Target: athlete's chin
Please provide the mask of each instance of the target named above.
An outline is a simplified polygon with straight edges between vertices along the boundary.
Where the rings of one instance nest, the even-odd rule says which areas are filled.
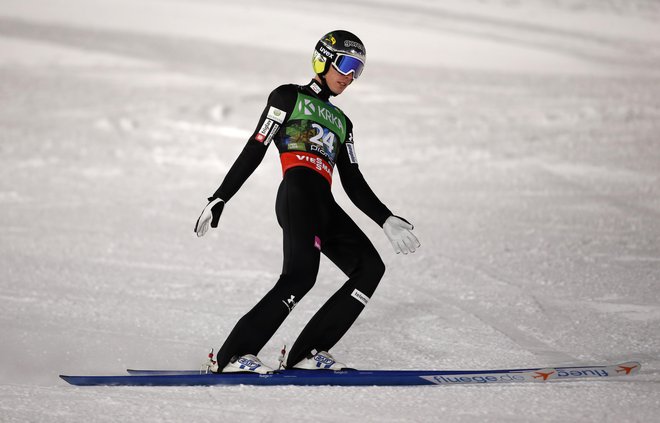
[[[336,85],[333,90],[333,92],[337,95],[341,94],[348,86],[349,85],[336,84]]]

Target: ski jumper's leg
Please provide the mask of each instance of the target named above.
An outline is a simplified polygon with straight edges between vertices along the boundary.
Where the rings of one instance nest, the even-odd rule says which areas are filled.
[[[327,219],[327,204],[329,196],[329,187],[322,177],[307,169],[293,169],[288,171],[279,188],[276,203],[276,211],[279,223],[283,230],[283,253],[284,257],[282,273],[277,283],[249,312],[240,319],[218,352],[217,359],[219,368],[222,369],[236,355],[252,354],[256,355],[270,339],[296,305],[314,285],[318,272],[320,257],[320,246],[318,241],[323,235],[322,231]]]
[[[305,327],[292,347],[287,360],[287,366],[294,366],[314,349],[318,351],[327,351],[337,343],[353,324],[374,292],[385,271],[385,267],[378,253],[368,238],[342,209],[334,202],[329,219],[329,228],[326,238],[322,240],[322,252],[348,276],[348,280],[319,310]]]

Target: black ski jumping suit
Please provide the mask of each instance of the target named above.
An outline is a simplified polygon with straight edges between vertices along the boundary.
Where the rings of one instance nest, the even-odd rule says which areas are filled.
[[[281,276],[273,288],[245,315],[240,319],[218,352],[217,357],[219,369],[224,368],[235,355],[258,354],[296,305],[314,285],[317,276],[321,252],[348,276],[348,280],[319,310],[306,326],[290,350],[286,365],[292,367],[314,350],[327,351],[334,346],[352,325],[374,292],[386,269],[378,253],[367,237],[335,201],[331,192],[332,175],[335,163],[340,173],[342,185],[352,202],[381,227],[392,213],[376,196],[366,182],[358,166],[353,143],[352,123],[340,110],[328,101],[331,93],[326,85],[313,80],[307,86],[283,85],[272,91],[255,131],[213,197],[229,201],[261,162],[270,143],[274,142],[279,151],[284,176],[277,194],[276,209],[278,221],[283,231],[284,260]]]

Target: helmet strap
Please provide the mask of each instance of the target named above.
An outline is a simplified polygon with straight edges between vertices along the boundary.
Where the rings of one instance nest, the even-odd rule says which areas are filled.
[[[318,75],[321,81],[322,92],[327,93],[328,97],[335,96],[337,96],[330,88],[327,83],[325,75],[325,73],[321,74]]]

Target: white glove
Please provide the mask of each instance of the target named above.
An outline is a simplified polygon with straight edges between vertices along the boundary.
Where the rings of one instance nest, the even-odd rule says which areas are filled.
[[[383,230],[390,241],[396,253],[398,254],[402,252],[403,254],[414,253],[421,245],[417,238],[411,231],[415,227],[405,219],[392,215],[387,219],[383,225]]]
[[[202,212],[197,221],[194,230],[198,237],[203,237],[209,228],[209,225],[214,228],[218,227],[218,222],[223,210],[225,204],[223,200],[218,198],[209,198],[209,202]]]

